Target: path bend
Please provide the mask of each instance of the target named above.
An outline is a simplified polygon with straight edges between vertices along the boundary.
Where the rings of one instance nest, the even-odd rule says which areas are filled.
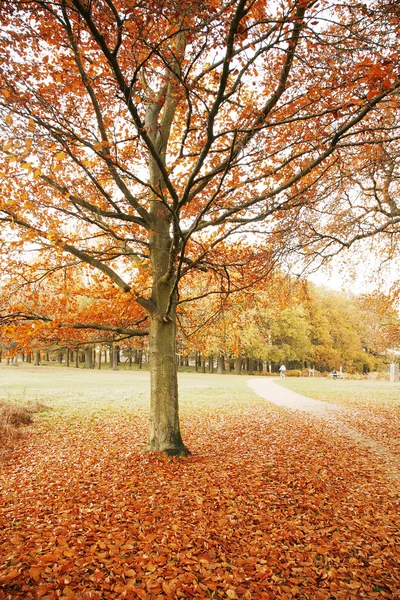
[[[307,413],[321,419],[334,425],[338,432],[363,447],[368,449],[375,454],[381,463],[389,479],[395,486],[398,491],[400,491],[400,459],[386,448],[371,438],[361,433],[355,428],[349,426],[341,419],[341,415],[348,414],[351,409],[346,407],[310,398],[288,389],[280,385],[273,379],[265,377],[250,378],[247,383],[250,388],[258,395],[268,401],[289,410],[296,410]]]

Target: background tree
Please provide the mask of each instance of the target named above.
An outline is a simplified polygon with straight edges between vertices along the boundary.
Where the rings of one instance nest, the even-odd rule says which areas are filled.
[[[292,302],[290,307],[287,308],[270,320],[270,324],[271,346],[268,353],[268,359],[275,363],[286,363],[297,362],[296,368],[303,368],[305,364],[313,359],[314,355],[310,337],[310,327],[304,307],[296,302],[296,305]]]
[[[17,341],[20,350],[28,350],[47,346],[73,348],[89,344],[113,342],[121,342],[134,336],[146,336],[148,332],[146,326],[147,316],[139,305],[132,303],[118,288],[110,287],[102,273],[89,271],[85,265],[79,264],[60,266],[50,252],[45,256],[41,256],[40,260],[20,264],[9,262],[3,272],[0,299],[0,309],[3,334]]]
[[[281,362],[285,362],[288,368],[298,370],[312,366],[321,371],[328,371],[342,367],[347,372],[375,371],[382,366],[389,350],[396,347],[398,317],[396,307],[389,298],[381,294],[358,296],[343,292],[339,292],[305,282],[295,280],[276,272],[264,285],[260,284],[257,291],[230,294],[221,306],[221,296],[204,296],[196,307],[181,318],[181,324],[184,328],[180,343],[185,354],[200,349],[203,354],[216,357],[222,355],[231,359],[261,359],[275,372]]]
[[[0,0],[0,94],[1,210],[3,249],[32,249],[32,242],[46,249],[53,247],[61,263],[69,256],[98,270],[149,314],[151,388],[149,450],[186,455],[179,427],[177,382],[175,358],[176,316],[181,281],[193,270],[210,270],[217,274],[223,294],[262,279],[279,259],[308,210],[326,202],[331,172],[353,158],[352,148],[374,144],[376,136],[384,127],[388,137],[398,110],[399,60],[398,6],[390,2],[330,2],[310,0],[285,0],[275,4],[264,0],[148,2],[57,0]],[[258,240],[257,250],[243,241],[251,234]],[[321,181],[327,182],[321,200]]]

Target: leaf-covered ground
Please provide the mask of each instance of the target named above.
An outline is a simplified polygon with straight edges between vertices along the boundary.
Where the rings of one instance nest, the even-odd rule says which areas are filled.
[[[278,382],[290,389],[306,396],[340,405],[342,409],[340,419],[346,422],[349,426],[354,427],[361,433],[386,449],[392,454],[400,458],[400,385],[382,381],[334,381],[323,379],[287,379]]]
[[[185,441],[194,454],[178,461],[141,453],[148,426],[144,402],[124,400],[106,403],[101,393],[87,402],[63,401],[52,412],[40,417],[23,442],[1,468],[0,549],[0,599],[69,599],[84,600],[182,598],[311,599],[400,598],[399,496],[373,453],[336,434],[334,428],[318,419],[279,409],[256,397],[245,385],[245,378],[204,378],[202,386],[182,386],[182,430]]]

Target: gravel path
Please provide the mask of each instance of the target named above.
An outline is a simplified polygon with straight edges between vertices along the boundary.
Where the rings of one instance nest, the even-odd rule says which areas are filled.
[[[385,470],[389,479],[393,482],[396,488],[400,490],[400,465],[399,458],[393,454],[387,449],[371,438],[361,433],[356,429],[349,426],[341,420],[341,414],[347,414],[352,409],[341,406],[306,397],[281,386],[272,379],[261,377],[248,380],[248,385],[256,394],[270,402],[290,410],[298,410],[312,415],[332,424],[335,428],[337,432],[352,440],[361,446],[367,448],[377,456]]]
[[[300,410],[322,417],[326,417],[341,411],[342,407],[306,397],[281,386],[272,379],[268,378],[256,378],[248,380],[248,385],[256,394],[273,403],[286,408]]]

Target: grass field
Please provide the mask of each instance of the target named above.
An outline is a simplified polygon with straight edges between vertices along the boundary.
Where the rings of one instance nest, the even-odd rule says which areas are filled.
[[[392,383],[384,381],[364,380],[334,380],[326,378],[285,378],[284,380],[280,379],[278,383],[292,390],[309,397],[338,404],[358,406],[365,402],[377,402],[380,406],[383,404],[400,407],[400,383]]]
[[[247,377],[227,375],[180,374],[182,434],[193,455],[179,460],[142,453],[147,434],[149,374],[142,372],[0,366],[0,399],[44,402],[50,409],[38,415],[0,469],[0,600],[136,600],[210,598],[258,600],[341,600],[400,597],[399,544],[400,513],[399,498],[376,455],[338,434],[334,427],[308,415],[281,409],[259,398],[247,386]],[[399,387],[385,387],[382,396],[359,383],[324,381],[317,393],[333,397],[340,390],[346,418],[363,410],[355,397],[363,389],[361,402],[376,416],[399,406],[389,398]],[[318,385],[287,379],[284,385]]]
[[[21,365],[17,367],[0,365],[0,398],[24,400],[41,400],[54,410],[63,412],[97,412],[103,410],[118,412],[127,410],[148,411],[150,383],[149,371],[131,370],[114,371],[109,369],[93,370],[39,366]],[[247,386],[247,378],[230,375],[210,375],[190,373],[179,373],[180,402],[183,411],[190,408],[194,402],[197,407],[208,407],[220,402],[225,405],[236,402],[240,397],[242,401],[255,396]]]

